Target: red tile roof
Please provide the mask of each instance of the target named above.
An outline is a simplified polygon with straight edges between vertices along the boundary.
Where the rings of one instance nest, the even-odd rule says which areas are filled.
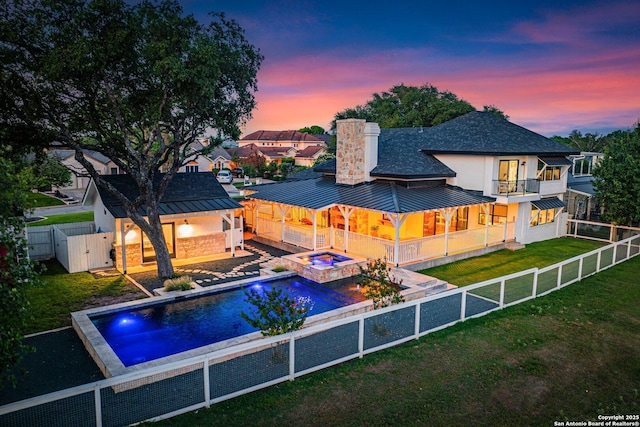
[[[252,133],[242,138],[240,141],[259,141],[282,142],[298,142],[315,143],[324,142],[323,140],[311,134],[300,132],[295,130],[277,131],[271,131],[261,130]]]

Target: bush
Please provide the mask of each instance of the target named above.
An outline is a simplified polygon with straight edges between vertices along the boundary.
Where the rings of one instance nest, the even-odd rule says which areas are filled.
[[[246,301],[254,306],[249,313],[241,312],[241,317],[247,321],[250,325],[259,329],[263,336],[272,336],[287,333],[300,329],[306,320],[309,311],[313,306],[313,301],[308,297],[301,297],[295,298],[291,296],[281,288],[274,287],[269,291],[260,292],[255,289],[244,290],[246,297]]]
[[[404,302],[404,297],[400,294],[402,281],[396,281],[390,274],[385,260],[376,259],[378,260],[369,260],[367,268],[360,267],[360,275],[358,282],[363,288],[363,293],[367,299],[372,299],[374,309],[382,308],[394,304]]]
[[[168,292],[173,291],[184,291],[192,289],[192,280],[190,276],[180,276],[180,277],[168,279],[163,283],[163,289]]]
[[[273,272],[278,273],[282,272],[287,271],[286,267],[285,267],[281,265],[277,265],[279,266],[275,266],[272,270]]]

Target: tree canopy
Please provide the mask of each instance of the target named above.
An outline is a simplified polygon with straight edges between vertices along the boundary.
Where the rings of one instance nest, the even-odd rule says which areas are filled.
[[[428,83],[419,87],[413,86],[397,85],[385,92],[379,93],[374,93],[372,99],[365,104],[346,109],[336,114],[331,124],[332,131],[336,129],[336,120],[351,118],[357,118],[378,123],[381,128],[416,127],[429,127],[438,125],[462,115],[477,110],[470,103],[457,97],[454,93],[447,91],[440,91],[434,86]],[[485,110],[508,119],[506,115],[495,106],[485,106]]]
[[[192,15],[185,16],[176,0],[144,1],[133,5],[121,0],[9,0],[0,5],[0,42],[1,90],[3,138],[17,141],[21,130],[28,130],[29,142],[58,142],[75,150],[75,157],[87,170],[96,183],[113,194],[125,208],[130,218],[148,237],[155,250],[159,277],[172,277],[173,270],[159,220],[159,203],[169,183],[179,168],[216,145],[212,144],[196,151],[189,146],[210,129],[212,142],[219,142],[226,137],[237,138],[240,133],[239,127],[248,120],[255,105],[254,93],[257,89],[257,72],[264,57],[245,39],[243,30],[235,21],[225,19],[224,14],[210,14],[210,23],[201,25]],[[133,178],[139,190],[139,197],[131,200],[104,180],[82,154],[84,148],[102,153]],[[161,170],[166,171],[156,186],[153,177]],[[137,212],[140,207],[146,207],[146,216]]]
[[[607,141],[610,138],[615,138],[615,134],[611,134],[606,137],[597,133],[585,133],[584,135],[578,130],[573,129],[570,133],[568,137],[554,136],[551,139],[569,146],[583,152],[603,152]]]
[[[607,145],[604,150],[604,157],[597,164],[592,173],[594,177],[597,191],[597,200],[606,209],[602,219],[621,225],[631,225],[640,221],[640,122],[633,129],[627,132],[618,132],[608,138]]]
[[[315,125],[308,127],[304,127],[300,129],[299,128],[299,132],[313,134],[326,134],[325,129],[320,126],[316,125]]]

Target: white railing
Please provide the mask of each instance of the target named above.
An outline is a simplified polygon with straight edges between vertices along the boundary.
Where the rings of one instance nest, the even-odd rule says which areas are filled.
[[[297,246],[309,249],[313,249],[313,231],[310,227],[290,224],[284,223],[284,232],[282,240],[286,243],[293,244]]]
[[[613,242],[622,240],[626,238],[640,234],[640,228],[629,227],[625,226],[618,226],[606,223],[569,219],[567,222],[567,234],[570,236],[600,241]]]
[[[515,224],[511,222],[474,229],[448,233],[448,236],[443,234],[417,239],[404,240],[399,243],[397,263],[395,256],[395,244],[393,240],[382,239],[351,232],[347,232],[347,241],[345,241],[344,230],[334,229],[333,248],[342,250],[368,258],[385,259],[390,263],[403,264],[445,256],[450,254],[468,251],[515,239]]]
[[[0,426],[48,425],[127,425],[149,420],[158,420],[184,413],[282,382],[380,350],[412,340],[470,318],[483,316],[493,311],[547,294],[640,254],[640,234],[541,269],[535,268],[389,307],[307,327],[293,333],[261,339],[185,360],[68,389],[0,407]],[[154,403],[145,406],[142,401]]]
[[[272,240],[284,242],[308,249],[314,249],[313,232],[313,227],[294,224],[284,223],[284,227],[281,221],[276,221],[264,218],[258,218],[258,235],[268,238]],[[325,228],[317,227],[316,232],[316,249],[326,248],[330,247],[331,229]]]

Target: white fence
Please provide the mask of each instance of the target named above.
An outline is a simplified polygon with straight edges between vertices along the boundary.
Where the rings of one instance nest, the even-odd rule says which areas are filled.
[[[401,304],[305,328],[290,334],[266,338],[186,360],[61,391],[0,407],[0,426],[44,425],[53,426],[85,425],[90,426],[119,426],[171,417],[301,376],[336,364],[415,339],[473,317],[483,316],[493,311],[547,294],[638,255],[640,251],[640,234],[545,268],[535,268]]]
[[[600,241],[613,242],[619,241],[640,234],[640,229],[631,227],[622,226],[618,226],[606,223],[578,220],[574,220],[568,220],[567,229],[567,235],[570,236]]]
[[[103,233],[95,233],[95,226],[93,222],[75,223],[27,227],[27,241],[30,258],[41,260],[56,258],[69,273],[73,273],[97,268],[113,266],[113,262],[110,257],[110,252],[115,235],[111,232]]]

